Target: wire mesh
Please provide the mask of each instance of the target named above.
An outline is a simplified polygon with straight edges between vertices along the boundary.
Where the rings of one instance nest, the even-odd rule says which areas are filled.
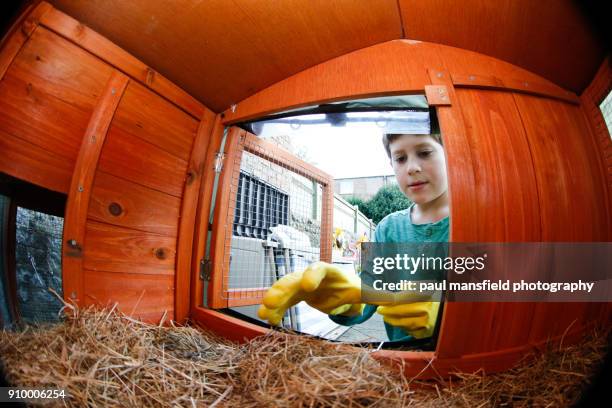
[[[58,294],[62,295],[61,247],[62,243],[63,218],[18,207],[16,218],[16,239],[15,256],[18,306],[22,320],[29,323],[38,322],[53,322],[59,319],[58,313],[62,305],[59,299],[48,290],[53,288]]]

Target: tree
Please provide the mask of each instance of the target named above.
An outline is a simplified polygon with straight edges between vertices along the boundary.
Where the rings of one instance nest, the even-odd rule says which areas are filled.
[[[364,214],[367,218],[372,219],[372,216],[369,209],[368,202],[367,202],[360,198],[356,197],[351,197],[346,200],[353,206],[358,206],[360,212]]]
[[[408,208],[411,202],[401,191],[398,185],[395,184],[390,186],[386,186],[380,189],[373,198],[366,203],[366,206],[370,214],[368,216],[377,224],[386,216],[391,213]]]

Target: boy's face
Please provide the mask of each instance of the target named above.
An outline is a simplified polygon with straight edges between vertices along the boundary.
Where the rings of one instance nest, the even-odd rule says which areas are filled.
[[[437,199],[445,199],[448,186],[447,179],[446,164],[443,147],[428,135],[405,135],[396,139],[389,144],[389,148],[391,156],[391,162],[399,187],[409,199],[419,205],[428,204]]]

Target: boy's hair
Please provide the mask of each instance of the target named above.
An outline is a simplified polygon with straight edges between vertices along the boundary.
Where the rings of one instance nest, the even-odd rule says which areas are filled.
[[[435,113],[430,113],[430,125],[431,133],[427,136],[430,136],[438,143],[443,146],[442,139],[437,120]],[[383,135],[382,140],[383,144],[388,156],[391,157],[389,145],[394,141],[402,136],[409,135],[413,135],[406,133],[407,134],[399,133],[387,133]]]

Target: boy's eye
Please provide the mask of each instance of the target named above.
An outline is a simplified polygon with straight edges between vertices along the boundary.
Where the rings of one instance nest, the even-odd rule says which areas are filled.
[[[434,151],[429,150],[426,150],[418,152],[418,156],[422,158],[426,158],[430,156],[433,152]]]
[[[403,163],[405,161],[406,157],[404,156],[398,156],[394,158],[395,162],[399,163]]]

